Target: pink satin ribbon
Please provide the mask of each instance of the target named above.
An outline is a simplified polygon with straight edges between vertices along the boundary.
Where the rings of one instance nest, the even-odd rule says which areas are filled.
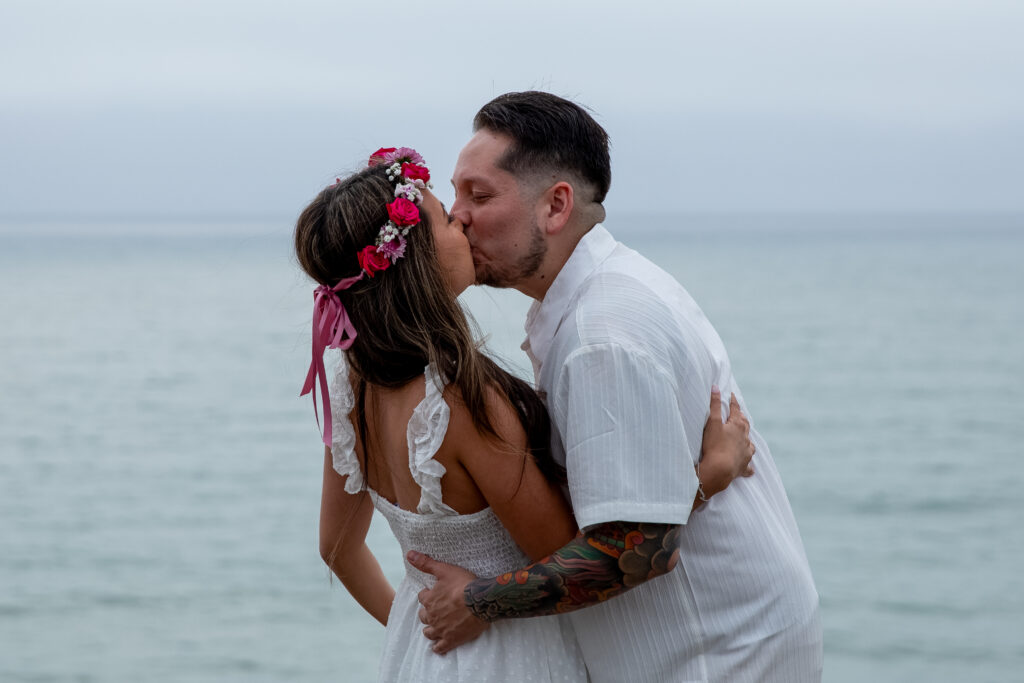
[[[351,346],[356,336],[356,331],[346,310],[337,293],[350,287],[364,277],[365,270],[358,275],[340,281],[332,287],[321,285],[314,290],[314,309],[312,321],[312,360],[300,397],[312,392],[314,411],[319,428],[320,421],[316,403],[316,385],[319,380],[324,418],[322,433],[324,445],[330,446],[332,439],[332,417],[327,379],[323,356],[326,348],[346,350]]]

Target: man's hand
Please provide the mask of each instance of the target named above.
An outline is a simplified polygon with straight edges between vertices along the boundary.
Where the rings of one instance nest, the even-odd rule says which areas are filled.
[[[407,555],[408,561],[418,570],[432,575],[438,579],[434,587],[420,591],[418,598],[420,603],[419,618],[426,626],[423,631],[424,635],[434,642],[432,648],[435,653],[442,654],[476,638],[488,628],[490,624],[473,615],[465,603],[465,587],[476,578],[472,573],[460,567],[443,563],[411,550]]]
[[[750,423],[742,412],[734,394],[730,399],[730,411],[728,419],[723,422],[721,398],[718,388],[713,386],[710,407],[710,415],[704,429],[701,460],[698,470],[702,489],[707,498],[724,490],[734,479],[741,476],[748,477],[755,473],[750,463],[756,449],[749,438]]]

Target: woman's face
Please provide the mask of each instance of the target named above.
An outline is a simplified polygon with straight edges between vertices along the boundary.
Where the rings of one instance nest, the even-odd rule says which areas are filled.
[[[450,218],[443,204],[429,190],[423,189],[422,209],[430,218],[439,265],[449,287],[456,297],[475,282],[475,271],[469,243],[463,231],[463,224],[456,219]]]

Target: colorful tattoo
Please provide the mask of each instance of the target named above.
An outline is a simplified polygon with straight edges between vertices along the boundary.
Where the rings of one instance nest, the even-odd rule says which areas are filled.
[[[477,617],[489,621],[505,618],[536,616],[568,612],[593,604],[603,602],[645,581],[670,571],[677,563],[680,525],[613,522],[600,525],[580,534],[571,542],[554,553],[522,569],[493,578],[476,579],[467,586],[465,592],[466,604]]]

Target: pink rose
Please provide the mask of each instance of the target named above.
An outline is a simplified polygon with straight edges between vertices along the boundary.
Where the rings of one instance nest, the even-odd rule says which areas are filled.
[[[387,205],[387,211],[392,222],[399,226],[409,226],[417,224],[420,221],[419,210],[415,204],[404,197],[398,197],[394,201]]]
[[[377,252],[377,247],[373,245],[369,245],[358,252],[357,257],[360,267],[372,278],[375,272],[386,270],[391,264],[390,259],[385,255]]]
[[[396,148],[393,147],[389,148],[380,148],[370,156],[368,166],[374,166],[386,162],[386,156],[391,153],[395,152]]]
[[[424,166],[406,162],[402,164],[401,169],[402,175],[409,180],[421,180],[425,183],[430,181],[430,171]]]

